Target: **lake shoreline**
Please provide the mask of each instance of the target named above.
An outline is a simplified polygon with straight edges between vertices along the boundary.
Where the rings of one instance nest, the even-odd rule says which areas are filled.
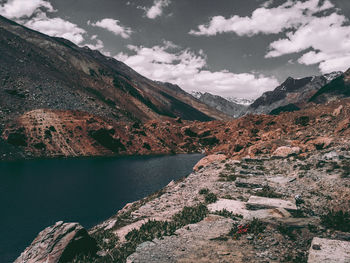
[[[170,182],[180,180],[190,174],[194,165],[204,155],[198,154],[179,154],[181,155],[141,156],[127,156],[116,158],[112,157],[100,158],[76,158],[28,160],[13,162],[0,162],[0,167],[2,171],[0,193],[2,211],[8,215],[0,219],[3,234],[0,243],[3,250],[0,253],[0,262],[12,262],[30,243],[40,230],[61,220],[68,222],[78,222],[88,229],[106,220],[121,209],[127,204],[144,198],[162,189]],[[3,255],[8,253],[12,255],[8,258]],[[12,229],[15,224],[18,229]]]

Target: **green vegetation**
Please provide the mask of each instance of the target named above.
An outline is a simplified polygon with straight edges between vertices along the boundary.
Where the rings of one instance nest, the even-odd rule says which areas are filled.
[[[125,262],[127,257],[133,253],[138,245],[146,241],[150,241],[156,238],[161,238],[165,236],[173,235],[177,229],[184,227],[184,226],[202,221],[208,215],[208,209],[204,204],[200,204],[193,207],[184,207],[182,211],[174,215],[171,221],[159,221],[151,220],[142,225],[138,230],[135,229],[129,232],[126,236],[126,242],[122,244],[117,244],[117,238],[110,235],[114,235],[113,233],[104,231],[93,235],[99,246],[107,252],[107,255],[99,258],[95,258],[91,256],[79,257],[75,258],[74,263],[82,262],[101,263],[114,262],[118,263]]]
[[[205,188],[203,188],[199,190],[199,194],[204,195],[208,193],[209,193],[209,189]]]
[[[266,185],[264,186],[263,186],[262,190],[259,191],[255,194],[258,196],[272,198],[279,198],[283,196],[284,195],[275,192],[270,186]]]
[[[301,117],[297,117],[295,120],[295,124],[297,125],[306,126],[309,124],[310,118],[307,116],[299,116]]]
[[[323,102],[322,96],[320,100],[320,96],[325,94],[342,95],[345,97],[349,97],[350,95],[350,91],[349,87],[350,85],[344,81],[344,77],[343,75],[333,80],[329,83],[317,91],[318,92],[312,96],[309,101],[313,102],[317,101],[318,102]]]
[[[243,216],[238,214],[234,214],[231,212],[225,209],[224,209],[220,211],[217,211],[213,214],[221,216],[228,218],[230,218],[234,220],[238,220],[236,219],[238,218],[242,219],[243,217]]]
[[[331,229],[337,230],[345,232],[350,232],[350,213],[341,211],[335,211],[331,210],[326,214],[322,216],[321,217],[321,222],[326,228]]]
[[[291,112],[298,111],[301,109],[294,104],[289,104],[284,106],[282,106],[274,109],[268,114],[273,115],[278,115],[283,112]]]
[[[260,220],[256,218],[255,218],[250,222],[249,226],[250,224],[249,228],[248,233],[251,233],[257,235],[262,233],[266,228],[266,223],[265,223]]]
[[[205,201],[207,204],[214,203],[216,202],[218,198],[217,197],[214,193],[207,193],[205,196]]]
[[[105,231],[107,230],[103,231],[104,232],[99,231],[91,235],[96,241],[99,246],[104,250],[108,251],[114,248],[116,245],[118,241],[118,236],[111,231]]]
[[[265,223],[260,220],[256,218],[254,218],[251,222],[244,225],[241,225],[235,224],[230,231],[228,235],[237,240],[243,235],[248,234],[248,233],[257,236],[262,233],[265,229],[266,227],[266,223]]]
[[[279,224],[277,228],[277,229],[283,236],[287,236],[292,240],[296,240],[296,235],[293,231],[293,229],[289,228],[289,227],[282,224]]]
[[[227,181],[231,181],[231,182],[236,180],[237,178],[238,177],[234,174],[229,174],[221,172],[219,175],[219,181],[223,181],[223,182]]]

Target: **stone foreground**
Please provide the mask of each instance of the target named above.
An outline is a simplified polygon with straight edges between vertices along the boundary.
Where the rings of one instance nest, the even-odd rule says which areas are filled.
[[[308,263],[325,263],[323,262],[332,263],[350,263],[350,242],[345,241],[325,239],[317,237],[313,239],[309,252]]]
[[[60,221],[53,226],[48,227],[38,234],[36,238],[32,243],[20,256],[14,263],[53,263],[70,262],[76,255],[95,255],[98,249],[95,240],[91,238],[85,229],[79,223],[64,223]]]

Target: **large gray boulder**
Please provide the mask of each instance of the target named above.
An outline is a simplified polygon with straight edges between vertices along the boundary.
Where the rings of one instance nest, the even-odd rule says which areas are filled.
[[[61,221],[47,228],[40,232],[33,242],[25,250],[15,262],[16,263],[55,263],[68,262],[78,255],[86,255],[90,254],[94,256],[98,249],[96,242],[80,224],[76,223],[64,223]]]

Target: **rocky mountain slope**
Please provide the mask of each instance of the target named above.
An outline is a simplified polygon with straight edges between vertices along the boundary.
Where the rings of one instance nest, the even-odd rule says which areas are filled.
[[[295,79],[290,77],[284,82],[279,86],[272,91],[265,92],[262,96],[255,100],[249,107],[247,111],[249,113],[259,114],[263,113],[268,114],[274,110],[279,108],[288,106],[285,110],[289,108],[303,107],[316,92],[324,86],[335,78],[342,74],[342,72],[335,72],[319,76],[308,77],[300,79]]]
[[[257,114],[278,114],[281,112],[287,112],[299,110],[304,107],[309,101],[319,101],[323,103],[334,98],[335,98],[336,93],[338,98],[347,97],[346,88],[338,88],[337,91],[332,91],[334,88],[333,86],[338,86],[344,85],[342,81],[342,72],[334,72],[319,76],[308,77],[300,79],[295,79],[290,77],[279,86],[272,91],[265,92],[264,94],[255,100],[248,100],[233,98],[225,98],[208,93],[192,92],[192,95],[200,100],[209,106],[236,118],[250,113]],[[332,93],[333,95],[326,96],[324,95],[316,100],[316,97],[323,93]],[[335,84],[332,86],[330,85],[330,81]],[[337,78],[338,82],[333,81]]]
[[[239,100],[232,98],[230,100],[217,95],[215,95],[205,92],[206,93],[198,92],[192,92],[192,95],[207,105],[235,118],[236,118],[243,115],[246,111],[248,107],[246,103],[248,102],[245,100]],[[242,103],[241,105],[234,101],[238,101]]]
[[[343,98],[348,97],[350,96],[350,69],[343,74],[334,79],[326,85],[319,90],[317,92],[310,100],[312,102],[321,103],[325,103],[325,102]]]
[[[179,117],[185,120],[191,120],[208,121],[216,119],[228,119],[229,117],[221,112],[209,107],[182,90],[178,86],[167,83],[155,82],[142,76],[123,63],[111,58],[103,56],[100,52],[91,50],[87,47],[81,48],[67,40],[48,36],[24,27],[12,21],[0,16],[0,52],[1,56],[0,67],[0,135],[9,122],[29,112],[37,110],[44,112],[48,109],[61,111],[62,115],[76,116],[70,111],[80,111],[77,123],[81,120],[81,116],[86,115],[88,119],[93,115],[106,118],[111,122],[143,122],[155,119],[162,120]],[[9,144],[0,137],[0,156],[7,153],[13,153],[19,157],[24,157],[17,144]],[[51,126],[56,118],[50,119],[52,115],[39,113],[43,122]],[[62,134],[66,131],[61,129],[61,135],[68,138],[70,134]],[[31,123],[31,129],[36,129],[35,123]]]
[[[350,174],[349,170],[350,160],[349,152],[350,146],[350,99],[343,99],[314,107],[314,105],[296,112],[282,113],[278,116],[264,115],[250,115],[228,122],[217,121],[205,123],[187,123],[182,127],[188,143],[202,147],[198,140],[212,136],[211,144],[207,146],[207,153],[213,153],[200,161],[194,168],[194,172],[182,180],[170,183],[167,187],[144,199],[127,205],[115,215],[88,231],[97,244],[98,250],[93,246],[90,251],[78,251],[75,255],[69,254],[74,262],[259,262],[350,262]],[[28,260],[36,258],[35,247],[48,248],[56,255],[66,255],[65,249],[54,244],[70,244],[69,240],[75,240],[75,231],[68,240],[62,228],[71,225],[60,222],[42,232],[20,257]],[[181,125],[177,122],[169,122],[166,126],[170,131]],[[146,131],[157,122],[153,122],[137,129]],[[57,233],[47,238],[47,231],[51,232],[57,228]],[[44,258],[50,257],[50,253],[43,252]],[[61,243],[61,237],[66,238]]]
[[[80,48],[67,40],[50,37],[26,28],[0,16],[0,45],[1,59],[0,68],[1,94],[0,98],[1,108],[1,123],[14,116],[27,111],[40,108],[80,110],[116,119],[145,121],[151,119],[158,119],[164,117],[180,117],[184,119],[205,121],[225,118],[225,115],[213,110],[202,104],[187,93],[174,90],[166,84],[152,81],[140,75],[124,64],[112,58],[105,57],[97,51],[93,51],[88,48]]]
[[[19,148],[21,153],[33,157],[113,155],[150,154],[196,152],[205,151],[209,153],[214,152],[222,152],[234,158],[239,158],[247,155],[254,156],[264,153],[271,153],[278,147],[287,144],[298,147],[303,151],[309,151],[320,145],[333,143],[333,138],[322,138],[323,133],[333,137],[344,129],[347,130],[347,118],[336,118],[332,114],[336,111],[348,110],[346,100],[340,103],[336,101],[325,105],[319,105],[316,110],[313,104],[309,104],[307,108],[293,113],[282,113],[278,116],[264,115],[249,115],[230,121],[192,122],[179,119],[173,119],[166,121],[153,120],[145,123],[116,122],[80,112],[53,110],[37,110],[26,113],[8,124],[3,133],[2,138],[8,143]],[[11,157],[7,151],[6,156]]]

